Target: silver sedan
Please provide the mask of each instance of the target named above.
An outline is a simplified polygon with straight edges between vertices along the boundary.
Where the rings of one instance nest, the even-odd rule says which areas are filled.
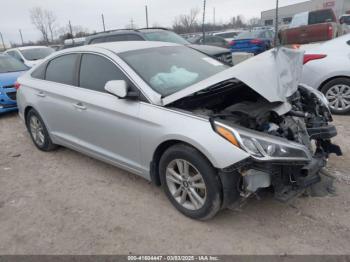
[[[276,199],[286,201],[298,195],[321,180],[322,170],[330,153],[341,154],[340,148],[329,141],[336,133],[335,127],[328,124],[332,119],[323,95],[307,86],[298,86],[302,65],[302,53],[286,49],[274,50],[258,56],[232,68],[208,56],[184,46],[169,43],[136,41],[93,45],[69,49],[55,53],[19,79],[17,96],[20,117],[24,120],[35,146],[40,150],[49,151],[56,149],[58,145],[67,147],[127,170],[162,186],[171,203],[186,216],[196,219],[208,219],[214,216],[218,211],[253,195],[265,188],[274,187]],[[316,141],[316,147],[311,146],[312,141]],[[311,120],[317,117],[317,124]]]

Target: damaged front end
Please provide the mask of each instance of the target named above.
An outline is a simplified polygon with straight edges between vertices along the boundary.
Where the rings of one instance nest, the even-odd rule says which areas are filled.
[[[237,199],[237,192],[243,197],[248,197],[263,188],[272,187],[276,199],[285,202],[302,194],[307,190],[318,186],[327,179],[322,191],[329,192],[333,190],[332,185],[324,175],[323,169],[326,165],[330,154],[342,155],[340,147],[332,143],[331,139],[337,135],[336,128],[330,124],[333,120],[326,100],[322,93],[307,86],[295,84],[295,76],[285,68],[280,73],[288,76],[292,81],[281,81],[281,77],[276,83],[271,83],[272,88],[278,88],[278,92],[271,91],[275,99],[268,95],[268,86],[258,88],[258,84],[253,83],[254,88],[241,79],[234,78],[228,79],[173,102],[170,106],[183,110],[190,111],[195,114],[209,117],[213,130],[237,147],[250,154],[250,158],[219,171],[223,185],[224,199],[223,206],[227,206]],[[239,187],[239,191],[231,189],[235,187]],[[291,69],[295,74],[297,70]],[[283,89],[283,85],[289,87]],[[278,62],[282,61],[275,57]],[[282,99],[277,99],[278,95]]]

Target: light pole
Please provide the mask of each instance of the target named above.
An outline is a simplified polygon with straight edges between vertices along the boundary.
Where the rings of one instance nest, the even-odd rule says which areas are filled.
[[[206,4],[206,0],[204,0],[203,3],[203,14],[202,27],[202,31],[203,37],[202,35],[204,45],[205,43],[205,16]]]
[[[21,39],[22,45],[24,45],[24,43],[22,33],[20,28],[19,31]]]
[[[3,38],[2,34],[0,31],[0,35],[3,47],[3,50],[6,50],[5,44]]]
[[[103,31],[105,32],[106,31],[105,24],[104,16],[102,13],[101,17],[102,17]]]
[[[150,27],[149,26],[148,17],[148,9],[147,5],[145,5],[145,9],[146,23],[146,28]]]
[[[276,6],[275,21],[275,30],[274,45],[276,48],[278,41],[278,27],[279,11],[278,12],[279,4],[279,0],[276,0]]]

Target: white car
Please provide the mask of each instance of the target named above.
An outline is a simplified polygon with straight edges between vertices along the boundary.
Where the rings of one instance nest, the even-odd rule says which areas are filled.
[[[244,30],[228,30],[226,31],[213,33],[214,36],[218,36],[223,38],[227,41],[230,42],[239,34]]]
[[[46,57],[56,51],[50,47],[42,46],[28,46],[26,47],[20,47],[7,50],[5,53],[11,56],[20,61],[29,67],[33,67],[35,65],[39,63]]]
[[[340,114],[345,114],[350,112],[350,34],[343,36],[323,43],[313,48],[306,49],[302,78],[302,83],[319,90],[324,94],[329,102],[329,106],[333,113]]]

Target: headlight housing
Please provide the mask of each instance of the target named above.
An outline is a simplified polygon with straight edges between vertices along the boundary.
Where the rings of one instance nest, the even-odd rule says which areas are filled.
[[[272,161],[274,160],[279,161],[283,160],[294,161],[306,161],[311,159],[310,153],[306,147],[300,144],[289,141],[285,139],[281,139],[270,136],[266,134],[259,134],[258,132],[250,131],[244,128],[233,128],[218,122],[214,122],[214,128],[216,132],[234,145],[249,153],[253,157],[259,160],[268,160]]]

